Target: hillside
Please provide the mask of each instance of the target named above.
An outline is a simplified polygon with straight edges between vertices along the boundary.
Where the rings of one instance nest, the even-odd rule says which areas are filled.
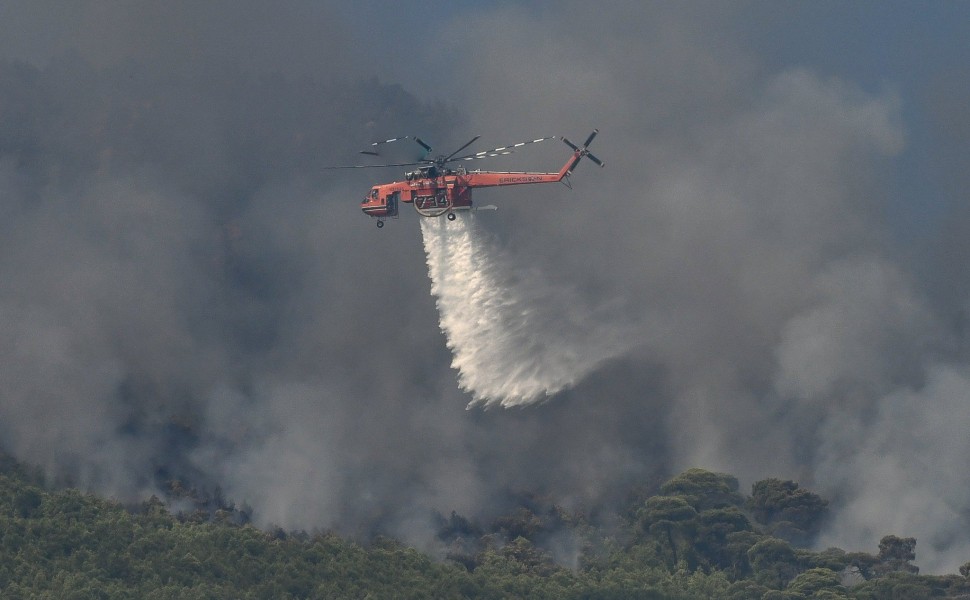
[[[329,533],[265,531],[240,521],[232,510],[171,514],[157,497],[132,508],[73,489],[47,490],[29,470],[8,460],[0,472],[0,586],[4,598],[148,599],[187,598],[639,598],[957,598],[970,594],[970,582],[965,576],[921,576],[915,566],[915,539],[885,536],[876,555],[829,549],[818,553],[798,548],[810,540],[827,514],[826,501],[793,483],[770,479],[754,484],[751,496],[742,495],[733,476],[692,469],[664,483],[654,495],[637,497],[606,527],[538,498],[524,498],[518,509],[483,528],[454,513],[442,522],[439,539],[451,552],[441,561],[382,537],[363,545]],[[549,548],[564,532],[581,543],[576,565],[569,567],[556,563]]]

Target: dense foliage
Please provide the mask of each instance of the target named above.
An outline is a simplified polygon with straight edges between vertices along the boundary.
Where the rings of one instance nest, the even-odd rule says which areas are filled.
[[[442,518],[438,538],[451,551],[440,561],[383,537],[364,546],[329,533],[312,534],[261,530],[236,517],[232,508],[173,515],[155,496],[134,509],[72,489],[45,490],[39,477],[13,462],[0,460],[0,590],[3,598],[145,599],[228,598],[499,598],[651,599],[954,598],[970,594],[970,563],[956,576],[920,576],[914,564],[916,539],[884,536],[876,555],[831,549],[819,552],[798,548],[818,531],[827,514],[827,502],[791,481],[767,480],[754,484],[751,497],[741,495],[735,477],[693,468],[663,484],[656,495],[639,498],[606,526],[538,498],[522,498],[517,509],[483,528],[458,515]],[[573,556],[563,556],[563,547],[574,549]]]

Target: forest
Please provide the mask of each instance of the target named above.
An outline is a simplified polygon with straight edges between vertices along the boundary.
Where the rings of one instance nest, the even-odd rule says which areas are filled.
[[[444,555],[433,557],[385,536],[353,541],[331,532],[264,530],[249,523],[248,511],[213,495],[204,496],[173,481],[166,501],[154,496],[137,505],[126,505],[74,489],[46,487],[41,473],[0,454],[0,590],[4,599],[50,599],[375,598],[766,599],[885,599],[970,598],[970,561],[955,575],[920,575],[916,561],[916,538],[884,535],[874,553],[808,549],[829,514],[828,501],[792,481],[766,479],[753,484],[750,494],[742,494],[735,476],[698,469],[687,470],[657,486],[631,490],[625,505],[616,510],[567,511],[549,498],[522,494],[513,510],[489,523],[477,523],[455,513],[440,517],[439,539]]]

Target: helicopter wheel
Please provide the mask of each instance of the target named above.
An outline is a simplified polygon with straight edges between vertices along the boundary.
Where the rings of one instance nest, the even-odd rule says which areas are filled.
[[[454,221],[456,218],[456,214],[452,212],[449,212],[447,216],[447,219],[450,221]]]
[[[384,226],[384,222],[380,220],[378,220],[376,224],[376,225],[378,228],[382,228]]]

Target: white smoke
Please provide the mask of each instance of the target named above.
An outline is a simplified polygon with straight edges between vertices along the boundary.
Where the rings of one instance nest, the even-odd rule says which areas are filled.
[[[897,389],[881,400],[875,409],[863,414],[833,413],[822,429],[822,442],[818,472],[825,475],[823,483],[830,498],[833,491],[841,490],[847,499],[820,541],[820,546],[831,545],[862,549],[875,547],[876,540],[887,533],[896,532],[917,537],[917,562],[923,573],[955,573],[970,555],[970,540],[966,537],[967,507],[970,503],[970,477],[965,466],[970,447],[966,429],[970,419],[970,377],[965,366],[940,364],[929,368],[925,384],[915,389]]]
[[[440,325],[453,356],[452,367],[458,370],[459,386],[474,396],[470,406],[479,405],[508,407],[536,402],[569,388],[603,361],[627,350],[630,345],[618,332],[603,326],[596,330],[591,324],[597,321],[569,290],[551,283],[538,270],[517,264],[480,230],[472,213],[462,213],[453,222],[442,219],[422,219],[421,224],[433,296],[440,314]]]

